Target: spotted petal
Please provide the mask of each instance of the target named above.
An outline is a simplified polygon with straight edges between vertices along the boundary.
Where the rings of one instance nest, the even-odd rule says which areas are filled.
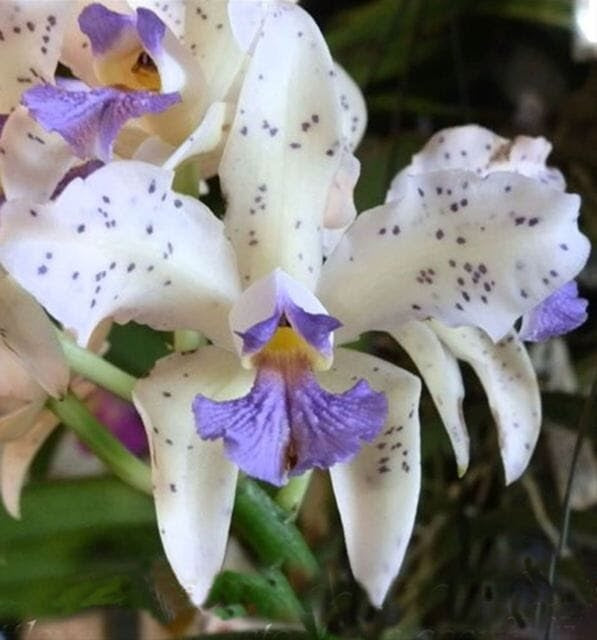
[[[223,100],[228,97],[237,76],[245,59],[245,53],[238,44],[233,34],[228,14],[229,2],[218,0],[208,2],[195,0],[187,3],[187,8],[184,26],[184,41],[204,73],[210,103],[214,101]]]
[[[329,312],[346,325],[338,334],[338,340],[350,338],[367,329],[383,328],[390,323],[396,326],[411,319],[437,318],[449,325],[477,325],[495,339],[500,339],[519,317],[577,274],[587,259],[590,244],[577,228],[579,198],[550,188],[537,181],[514,174],[494,173],[482,179],[468,172],[450,171],[407,177],[402,182],[400,198],[360,215],[324,266],[318,296]]]
[[[519,478],[527,467],[538,437],[541,423],[541,404],[537,378],[527,352],[515,333],[511,332],[495,344],[480,330],[472,328],[449,329],[436,322],[432,322],[433,329],[456,357],[465,361],[473,367],[485,390],[498,430],[499,443],[507,485]]]
[[[57,397],[64,393],[68,384],[69,370],[53,326],[42,309],[30,295],[25,291],[9,276],[0,270],[0,342],[15,355],[30,377],[50,394]],[[11,381],[16,374],[10,374],[4,369],[3,374],[7,378],[0,386],[3,390],[0,395],[15,395],[22,397],[15,388],[11,393],[6,389],[6,383]],[[25,398],[32,399],[28,394]]]
[[[552,146],[546,139],[539,137],[518,136],[512,140],[506,139],[485,128],[475,125],[468,125],[441,130],[433,135],[421,151],[413,156],[410,164],[395,177],[388,193],[387,201],[399,197],[401,180],[407,175],[418,175],[434,171],[458,169],[472,171],[481,177],[497,171],[514,172],[537,180],[554,188],[562,190],[566,187],[563,177],[557,169],[545,165]]]
[[[65,140],[58,133],[49,133],[31,117],[25,107],[19,105],[9,117],[2,131],[0,138],[0,181],[7,199],[27,198],[42,203],[50,199],[56,187],[66,173],[78,160]]]
[[[15,518],[20,518],[20,497],[22,488],[26,480],[29,468],[38,451],[55,428],[59,421],[50,411],[38,411],[37,419],[31,427],[18,438],[3,444],[0,456],[0,490],[3,503],[9,514]]]
[[[226,225],[237,252],[242,282],[246,285],[279,267],[312,289],[315,284],[322,260],[320,233],[329,189],[339,165],[338,145],[343,140],[331,58],[325,42],[315,23],[301,8],[287,3],[272,2],[264,5],[267,10],[262,29],[264,35],[256,42],[239,98],[237,111],[224,153],[220,170],[222,185],[228,201]]]
[[[171,191],[172,173],[142,162],[112,162],[85,179],[72,181],[55,202],[40,207],[24,201],[7,202],[2,211],[0,257],[8,270],[60,321],[75,332],[80,344],[87,344],[98,324],[107,317],[123,324],[133,319],[160,329],[198,329],[215,341],[227,344],[230,340],[226,315],[239,290],[235,261],[221,224],[206,207],[196,200]]]
[[[58,61],[64,33],[72,7],[69,2],[58,0],[49,0],[33,1],[0,2],[0,90],[0,113],[8,113],[18,105],[22,91],[34,85],[52,81]]]
[[[389,406],[388,418],[380,434],[370,445],[366,445],[349,464],[337,464],[331,470],[332,483],[343,526],[348,554],[353,574],[366,590],[373,605],[380,608],[389,587],[399,571],[412,530],[417,506],[421,479],[418,407],[420,392],[420,381],[410,374],[386,362],[365,354],[338,348],[333,368],[320,376],[322,384],[335,391],[343,389],[358,377],[366,378],[374,388],[385,392]]]
[[[237,469],[223,454],[221,442],[205,442],[196,434],[191,409],[192,400],[198,392],[224,400],[246,393],[251,383],[252,374],[240,369],[236,355],[211,347],[205,347],[194,354],[174,355],[159,361],[148,378],[140,381],[135,388],[134,401],[143,419],[150,442],[155,503],[160,533],[167,557],[178,579],[196,605],[201,605],[205,599],[214,577],[219,570],[223,561],[234,499]]]
[[[447,431],[455,454],[459,477],[465,474],[469,463],[469,438],[462,410],[464,387],[460,370],[455,358],[442,344],[434,332],[427,323],[412,321],[400,326],[394,327],[388,326],[387,330],[408,353],[424,380]]]

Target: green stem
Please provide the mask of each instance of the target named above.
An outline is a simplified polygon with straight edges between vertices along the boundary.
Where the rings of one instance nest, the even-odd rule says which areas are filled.
[[[191,330],[176,330],[174,333],[174,350],[178,352],[191,351],[196,349],[206,344],[206,338],[199,332]]]
[[[73,370],[93,382],[116,394],[127,401],[131,401],[133,388],[137,379],[94,353],[77,345],[62,332],[57,333],[68,363]]]
[[[152,493],[150,469],[147,465],[130,453],[110,431],[91,414],[85,405],[70,392],[63,400],[49,399],[47,403],[50,410],[61,420],[64,425],[73,430],[76,434],[113,473],[126,483],[148,494]]]
[[[292,477],[289,482],[276,493],[275,498],[275,502],[293,517],[295,517],[299,510],[309,485],[312,473],[310,470],[300,476]]]

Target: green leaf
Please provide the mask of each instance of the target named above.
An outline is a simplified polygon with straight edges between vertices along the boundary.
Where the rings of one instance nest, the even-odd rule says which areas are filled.
[[[238,537],[251,547],[258,557],[264,562],[270,565],[281,564],[286,569],[299,577],[311,578],[317,574],[319,569],[316,561],[309,548],[296,527],[289,520],[289,515],[280,507],[254,482],[246,478],[239,478],[233,517],[233,528]]]
[[[478,13],[488,14],[502,17],[564,28],[571,28],[573,23],[572,14],[573,3],[568,0],[483,0],[478,2],[475,8]]]
[[[132,322],[125,325],[113,324],[108,340],[110,344],[110,349],[106,355],[106,359],[133,375],[139,377],[150,371],[157,359],[170,354],[166,341],[166,334],[155,331],[147,327]]]
[[[156,608],[147,576],[151,565],[161,552],[152,502],[150,498],[113,479],[96,478],[28,485],[22,497],[22,520],[14,520],[4,513],[0,513],[0,618],[24,619],[50,615],[68,615],[87,607],[114,604],[135,608]],[[134,541],[134,553],[130,552]]]
[[[230,571],[224,571],[217,578],[211,590],[207,605],[212,607],[215,603],[222,605],[242,605],[248,613],[269,619],[288,621],[299,621],[303,614],[302,608],[287,580],[281,572],[275,569],[267,569],[259,574],[248,575]]]

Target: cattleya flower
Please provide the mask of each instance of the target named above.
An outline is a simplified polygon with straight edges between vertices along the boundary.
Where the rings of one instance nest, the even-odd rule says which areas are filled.
[[[202,603],[224,556],[238,468],[276,484],[311,467],[329,467],[353,572],[378,607],[400,566],[414,522],[420,484],[418,403],[421,383],[411,374],[372,356],[335,346],[371,329],[384,330],[422,349],[418,364],[431,387],[440,372],[459,380],[455,358],[446,348],[450,332],[470,332],[455,355],[473,353],[493,406],[505,407],[505,394],[515,391],[513,420],[536,419],[533,396],[534,373],[525,371],[522,347],[511,332],[514,323],[575,277],[587,258],[589,244],[577,229],[578,197],[511,170],[486,174],[457,168],[406,172],[396,181],[387,203],[360,215],[353,224],[352,187],[359,169],[351,154],[357,124],[364,120],[332,61],[318,28],[299,7],[280,3],[244,3],[238,45],[250,55],[219,171],[228,206],[222,223],[199,201],[172,191],[173,172],[141,161],[112,162],[84,179],[73,180],[53,203],[33,206],[28,200],[9,201],[2,210],[0,258],[11,274],[86,345],[104,320],[143,322],[160,329],[193,329],[203,332],[213,344],[188,354],[176,354],[158,362],[150,377],[139,382],[134,395],[150,440],[155,502],[162,541],[173,570],[196,604]],[[509,422],[501,438],[508,479],[521,471],[532,447],[526,422]]]
[[[541,281],[544,286],[557,285],[557,289],[523,316],[520,332],[510,331],[498,341],[490,340],[487,334],[472,327],[449,328],[438,320],[422,322],[412,321],[390,331],[416,364],[426,383],[447,429],[455,453],[460,476],[466,471],[469,461],[469,439],[462,410],[464,389],[456,358],[466,361],[476,372],[487,393],[497,426],[507,484],[514,481],[524,472],[535,446],[541,425],[541,410],[539,390],[534,370],[521,340],[540,341],[571,331],[586,320],[586,301],[578,298],[576,284],[565,280],[555,264],[542,274]],[[519,136],[511,142],[482,127],[471,125],[439,131],[394,179],[387,195],[386,202],[400,199],[403,182],[410,176],[446,170],[468,170],[483,178],[501,172],[514,172],[561,191],[565,189],[564,179],[559,171],[544,164],[552,146],[544,139]],[[484,262],[477,264],[471,261],[461,266],[449,264],[454,273],[454,284],[462,296],[455,306],[456,313],[476,300],[486,305],[495,286]],[[447,210],[455,219],[467,209],[468,199],[437,184],[434,192],[446,199]],[[519,208],[510,211],[511,225],[538,229],[545,217],[528,215]],[[516,268],[522,271],[528,268],[525,260],[520,259]],[[503,198],[507,201],[511,194],[511,185],[506,185]],[[444,231],[439,227],[435,238],[444,241]],[[420,272],[418,281],[426,282],[430,275]],[[519,296],[529,295],[526,289],[520,289]],[[564,242],[560,251],[569,251]]]
[[[104,4],[84,2],[17,2],[0,6],[0,29],[6,36],[0,45],[5,60],[19,60],[19,67],[4,74],[0,113],[10,114],[0,140],[0,179],[7,198],[33,197],[41,203],[48,200],[67,171],[77,166],[87,167],[90,160],[110,160],[114,143],[120,157],[136,157],[174,167],[185,161],[201,162],[202,176],[211,175],[216,167],[235,96],[234,83],[246,58],[232,34],[228,12],[230,2],[210,2],[209,15],[195,2],[160,4],[131,0]],[[53,79],[58,61],[69,67],[78,80]]]

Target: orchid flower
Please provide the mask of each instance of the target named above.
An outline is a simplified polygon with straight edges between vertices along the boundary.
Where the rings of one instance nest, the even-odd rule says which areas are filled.
[[[462,410],[464,389],[456,358],[466,361],[474,369],[486,391],[497,427],[507,484],[514,481],[523,473],[533,452],[541,427],[541,411],[539,390],[535,373],[521,340],[542,340],[571,331],[586,320],[586,301],[578,298],[576,284],[565,279],[559,271],[556,263],[540,275],[543,287],[556,286],[556,290],[522,316],[520,332],[510,331],[498,341],[490,340],[487,333],[472,327],[449,328],[438,320],[389,326],[388,330],[413,359],[425,381],[446,428],[454,450],[460,476],[465,473],[469,462],[469,439]],[[387,195],[386,202],[401,199],[402,184],[411,176],[447,170],[468,170],[482,178],[503,172],[514,172],[563,192],[565,188],[564,178],[559,171],[544,164],[552,146],[544,139],[519,136],[511,142],[482,127],[470,125],[439,131],[394,179]],[[479,299],[485,305],[495,286],[484,262],[470,262],[452,266],[454,287],[462,298],[456,303],[456,312]],[[445,199],[445,209],[457,221],[468,205],[467,197],[439,184],[434,187],[436,195]],[[546,217],[527,214],[516,202],[509,215],[514,228],[539,228]],[[428,284],[429,275],[421,271],[417,281]],[[522,271],[527,268],[526,260],[520,258],[516,268]],[[443,227],[435,232],[438,240],[444,241]],[[567,253],[566,243],[560,243],[560,251]],[[504,195],[506,201],[511,193],[511,184]],[[520,297],[531,293],[521,288]]]
[[[0,43],[5,60],[18,59],[28,72],[6,74],[6,113],[12,111],[0,141],[0,179],[8,199],[34,195],[40,203],[49,199],[65,172],[88,159],[108,160],[116,143],[118,156],[135,156],[158,163],[169,162],[169,168],[188,160],[201,161],[202,176],[212,175],[221,151],[223,138],[232,112],[225,100],[234,100],[233,84],[246,56],[237,46],[228,19],[228,2],[213,2],[208,12],[197,11],[194,3],[171,3],[170,6],[130,0],[103,4],[86,2],[22,2],[0,7],[0,31],[11,34]],[[59,61],[68,66],[79,80],[54,79],[54,71]],[[171,31],[161,17],[176,31]],[[145,5],[159,12],[160,17]]]
[[[322,35],[304,10],[286,3],[244,4],[258,24],[260,37],[248,45],[250,57],[219,171],[228,209],[222,223],[200,202],[172,191],[172,172],[143,162],[112,162],[84,179],[71,182],[54,202],[32,209],[29,201],[10,201],[4,206],[0,242],[0,258],[12,275],[86,345],[105,318],[123,322],[134,319],[160,329],[196,329],[214,343],[193,353],[176,354],[158,362],[150,377],[139,382],[134,395],[150,440],[156,510],[164,548],[175,573],[196,604],[202,603],[223,559],[238,468],[276,484],[311,467],[329,467],[352,570],[378,607],[400,567],[413,526],[420,484],[418,404],[421,383],[413,375],[375,357],[334,346],[371,329],[394,332],[418,322],[434,337],[425,320],[433,318],[449,327],[471,327],[488,350],[505,337],[504,357],[510,358],[509,330],[523,316],[578,273],[588,256],[588,243],[577,229],[578,197],[510,171],[481,176],[458,168],[402,176],[395,199],[362,214],[348,227],[355,208],[349,204],[355,171],[350,152],[350,110]],[[436,356],[454,373],[455,361],[438,339],[425,352],[437,373]],[[323,265],[326,228],[339,230]],[[460,277],[476,278],[479,290],[460,287]],[[518,211],[539,223],[517,225]],[[504,380],[496,379],[495,393],[505,393]],[[518,439],[515,429],[506,438]]]

